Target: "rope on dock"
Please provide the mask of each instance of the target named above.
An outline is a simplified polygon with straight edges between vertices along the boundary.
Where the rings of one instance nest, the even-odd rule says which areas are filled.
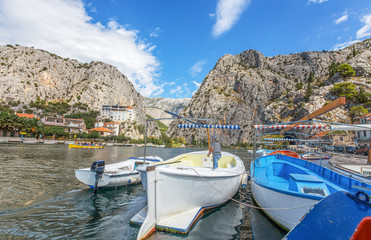
[[[206,180],[197,170],[193,168],[193,169],[199,177],[215,190],[225,197],[232,201],[247,207],[263,210],[289,210],[301,208],[311,206],[312,206],[316,203],[307,204],[294,207],[284,208],[265,208],[252,205],[239,201],[228,196],[219,190]]]

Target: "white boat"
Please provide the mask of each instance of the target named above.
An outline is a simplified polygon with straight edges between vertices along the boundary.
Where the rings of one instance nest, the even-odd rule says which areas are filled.
[[[36,144],[41,142],[38,140],[21,140],[22,143],[29,144]]]
[[[200,151],[180,155],[161,163],[138,167],[137,169],[140,173],[143,185],[146,190],[147,196],[147,206],[145,207],[131,219],[131,223],[142,224],[136,239],[145,239],[157,229],[184,234],[188,233],[190,229],[203,214],[204,211],[221,205],[228,201],[232,197],[236,194],[243,180],[246,175],[246,171],[243,163],[239,157],[230,153],[222,152],[222,156],[218,163],[218,168],[213,170],[213,165],[212,158],[207,157],[208,151]]]
[[[75,170],[75,175],[78,180],[92,188],[95,188],[96,175],[97,173],[96,169],[99,163],[99,167],[103,166],[102,173],[98,178],[97,187],[114,187],[125,186],[140,183],[141,181],[139,173],[136,169],[139,165],[143,164],[144,159],[141,157],[139,158],[131,158],[127,160],[121,162],[110,164],[105,165],[103,160],[94,162],[90,168],[87,168]],[[147,156],[145,161],[149,163],[158,162],[162,162],[162,158],[155,156]]]
[[[316,152],[308,152],[300,155],[301,159],[308,160],[327,160],[331,158],[331,156],[326,155]]]
[[[259,157],[266,156],[273,152],[273,150],[261,149],[260,149],[256,151],[256,157]]]
[[[58,144],[58,141],[48,140],[44,140],[43,143],[46,144],[50,144],[50,145],[54,144]]]

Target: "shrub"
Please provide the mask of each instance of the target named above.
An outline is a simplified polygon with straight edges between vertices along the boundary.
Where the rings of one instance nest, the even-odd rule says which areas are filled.
[[[339,83],[334,85],[330,90],[332,93],[338,96],[342,97],[346,97],[348,100],[353,101],[355,100],[355,97],[357,93],[356,89],[355,91],[356,86],[352,83],[348,82],[343,82],[345,83]]]
[[[360,116],[364,116],[364,115],[368,114],[368,110],[366,109],[362,106],[354,106],[350,108],[350,114],[353,121],[357,120]]]
[[[338,70],[340,74],[344,77],[350,77],[355,76],[355,72],[352,67],[348,64],[344,63],[346,64],[343,64],[339,65]]]

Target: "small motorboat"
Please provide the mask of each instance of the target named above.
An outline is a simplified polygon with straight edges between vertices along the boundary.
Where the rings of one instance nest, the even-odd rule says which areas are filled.
[[[236,194],[239,188],[244,181],[244,176],[246,172],[243,162],[238,156],[226,152],[222,152],[222,156],[218,163],[218,168],[213,169],[213,158],[207,157],[208,151],[201,151],[199,152],[192,152],[180,155],[161,163],[137,167],[142,179],[142,183],[147,193],[147,206],[145,207],[130,220],[133,223],[142,225],[136,239],[145,239],[154,232],[156,228],[165,231],[169,231],[175,233],[187,234],[191,228],[203,214],[205,210],[211,209],[219,206],[223,204]]]
[[[142,157],[136,158],[132,157],[132,158],[121,162],[110,164],[105,165],[104,160],[96,161],[92,164],[90,168],[87,168],[75,170],[75,175],[78,180],[92,188],[109,187],[114,187],[125,186],[140,183],[141,181],[139,173],[136,169],[139,165],[143,164],[144,158]],[[155,156],[148,156],[145,160],[147,163],[151,163],[162,162],[162,158]]]
[[[308,153],[304,153],[300,155],[300,158],[306,160],[327,160],[331,158],[331,156],[325,155],[320,153],[314,152],[306,152]]]
[[[371,239],[371,220],[371,205],[368,195],[362,191],[357,192],[355,195],[340,191],[325,198],[316,204],[305,216],[283,239],[286,240],[294,240],[299,239],[303,240],[348,239],[356,240],[367,239]]]
[[[76,144],[69,144],[69,148],[76,148],[91,149],[103,149],[104,147],[103,145],[91,144],[92,145]]]
[[[49,145],[58,144],[58,141],[50,140],[44,140],[43,143]]]
[[[260,157],[268,155],[273,152],[273,150],[261,149],[260,149],[256,151],[256,157]],[[251,152],[248,153],[253,153],[253,151],[252,149]]]
[[[279,154],[289,156],[296,158],[300,158],[299,154],[298,154],[295,152],[287,150],[279,150],[272,152],[267,155],[274,155]]]

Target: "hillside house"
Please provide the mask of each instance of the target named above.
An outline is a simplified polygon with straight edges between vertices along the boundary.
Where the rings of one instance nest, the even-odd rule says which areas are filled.
[[[45,126],[56,126],[63,127],[65,131],[66,132],[73,133],[77,133],[81,132],[86,131],[86,125],[84,120],[82,119],[77,119],[58,117],[45,117],[40,120],[43,122]]]
[[[93,131],[95,131],[99,133],[101,137],[102,136],[109,136],[113,135],[114,132],[104,127],[96,127],[98,128],[89,129],[88,131],[89,133]]]
[[[95,128],[103,127],[104,128],[108,129],[112,131],[112,135],[118,136],[120,131],[120,123],[116,122],[99,122],[95,123]]]

